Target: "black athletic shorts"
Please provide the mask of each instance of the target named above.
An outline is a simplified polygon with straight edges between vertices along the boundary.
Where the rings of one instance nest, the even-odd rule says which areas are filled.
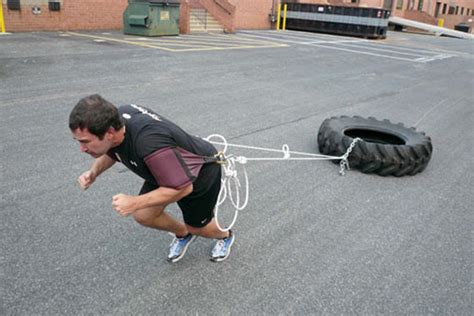
[[[217,201],[221,186],[221,169],[220,165],[214,164],[203,165],[201,172],[206,168],[205,177],[198,177],[195,181],[196,187],[207,187],[207,189],[200,192],[194,192],[177,202],[182,212],[184,221],[188,225],[194,227],[204,227],[211,221],[214,216],[214,209]],[[158,188],[155,184],[145,181],[140,191],[140,196]],[[207,182],[207,185],[201,186],[198,182]]]

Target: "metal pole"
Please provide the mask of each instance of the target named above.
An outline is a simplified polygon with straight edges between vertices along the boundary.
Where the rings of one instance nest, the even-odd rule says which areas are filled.
[[[286,25],[287,9],[287,4],[284,4],[284,11],[283,24],[282,29],[283,31],[286,30]]]
[[[3,1],[0,1],[0,33],[5,33],[5,26],[3,12]]]
[[[281,10],[281,4],[278,4],[277,17],[277,21],[276,30],[279,31],[280,27]]]

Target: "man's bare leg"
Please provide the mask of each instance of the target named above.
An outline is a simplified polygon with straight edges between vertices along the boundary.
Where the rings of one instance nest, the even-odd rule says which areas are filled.
[[[191,234],[201,236],[206,238],[221,239],[225,238],[229,236],[229,232],[224,232],[219,229],[216,223],[215,218],[213,218],[206,226],[199,228],[194,227],[192,226],[186,225],[187,231],[189,231]]]
[[[207,238],[220,239],[228,237],[230,233],[221,231],[218,227],[214,218],[205,226],[199,228],[187,225],[186,225],[175,219],[166,212],[164,207],[159,206],[139,210],[133,213],[134,219],[140,224],[144,226],[161,230],[171,232],[180,237],[185,236],[189,233]]]
[[[144,226],[173,233],[177,236],[183,237],[187,235],[188,231],[185,225],[172,217],[165,211],[165,207],[161,206],[157,206],[138,210],[132,214],[134,218],[139,224]]]

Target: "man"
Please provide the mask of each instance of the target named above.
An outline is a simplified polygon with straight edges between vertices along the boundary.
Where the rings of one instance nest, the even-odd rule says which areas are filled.
[[[80,100],[70,114],[69,127],[75,140],[79,142],[81,151],[90,155],[95,159],[90,169],[78,177],[79,186],[84,190],[89,188],[96,178],[118,161],[145,180],[138,196],[133,196],[120,193],[112,197],[112,207],[122,216],[132,215],[137,222],[144,226],[173,233],[176,236],[170,246],[168,258],[169,262],[176,262],[182,258],[191,242],[198,236],[217,239],[211,254],[211,260],[217,262],[225,260],[229,254],[235,237],[231,231],[225,232],[218,229],[213,212],[221,186],[221,167],[215,163],[205,163],[207,158],[216,155],[216,149],[205,140],[190,135],[175,124],[147,108],[135,105],[126,105],[118,108],[98,95],[91,95]],[[165,209],[170,203],[178,203],[183,215],[184,224],[168,214]]]

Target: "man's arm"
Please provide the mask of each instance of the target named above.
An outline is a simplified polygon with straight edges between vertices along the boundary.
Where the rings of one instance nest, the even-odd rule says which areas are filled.
[[[115,160],[114,160],[106,154],[105,154],[100,157],[96,159],[95,160],[91,168],[90,169],[94,174],[95,172],[95,177],[97,177],[102,173],[111,167],[115,164]]]
[[[189,185],[179,190],[166,187],[160,187],[143,195],[133,196],[122,194],[118,194],[113,197],[112,205],[115,210],[123,216],[129,215],[137,210],[160,205],[166,206],[171,203],[176,202],[188,195],[193,191],[193,185],[189,183]]]
[[[99,175],[114,165],[115,161],[107,155],[103,155],[96,159],[89,170],[85,172],[78,178],[78,182],[82,190],[88,189]]]

